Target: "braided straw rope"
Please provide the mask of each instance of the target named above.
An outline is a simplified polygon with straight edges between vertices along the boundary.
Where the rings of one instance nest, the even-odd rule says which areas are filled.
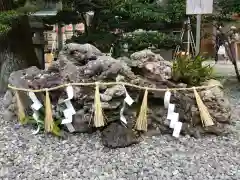
[[[209,86],[202,86],[186,88],[168,88],[162,89],[146,87],[135,85],[130,83],[122,82],[94,82],[90,83],[72,83],[60,85],[55,87],[35,90],[31,89],[19,88],[9,85],[7,86],[11,89],[16,91],[35,92],[46,92],[46,97],[45,106],[47,107],[45,110],[45,123],[49,126],[45,127],[46,132],[47,131],[51,131],[53,126],[54,126],[54,122],[52,118],[51,104],[48,91],[52,91],[69,86],[96,86],[95,95],[94,105],[95,109],[94,121],[95,127],[100,127],[105,125],[104,118],[101,105],[99,90],[99,85],[111,86],[112,85],[120,85],[132,87],[143,90],[145,90],[145,94],[143,100],[137,121],[135,125],[135,129],[143,131],[147,131],[147,108],[148,110],[147,103],[147,97],[148,91],[156,91],[160,92],[169,91],[184,91],[191,90],[194,92],[199,110],[200,112],[202,121],[204,126],[212,125],[214,124],[206,106],[205,106],[197,92],[196,89],[205,89],[215,87],[220,85],[217,85],[217,84]],[[23,118],[19,115],[23,114],[23,107],[20,106],[22,105],[18,105],[19,113],[21,109],[21,114],[18,115],[19,119]]]
[[[215,87],[220,85],[218,85],[202,86],[186,88],[163,88],[165,89],[159,88],[153,88],[140,86],[129,83],[123,82],[93,82],[89,83],[73,83],[65,84],[50,88],[41,89],[35,90],[31,89],[19,88],[13,86],[9,84],[8,87],[9,88],[15,90],[29,92],[41,92],[52,91],[69,86],[93,86],[97,84],[107,86],[118,85],[122,85],[132,87],[143,90],[153,91],[157,91],[162,92],[167,90],[170,91],[181,91],[199,89],[206,89]]]

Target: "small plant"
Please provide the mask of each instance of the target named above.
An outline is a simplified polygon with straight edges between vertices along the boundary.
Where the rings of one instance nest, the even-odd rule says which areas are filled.
[[[207,59],[201,56],[197,56],[193,58],[191,57],[186,56],[182,56],[180,57],[179,57],[174,61],[172,71],[172,79],[175,81],[185,83],[189,85],[198,85],[206,80],[211,78],[213,72],[213,68],[209,65],[204,65],[203,62],[205,62]]]

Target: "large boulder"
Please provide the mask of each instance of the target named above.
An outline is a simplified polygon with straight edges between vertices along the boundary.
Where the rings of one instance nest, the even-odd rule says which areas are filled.
[[[166,61],[158,54],[153,53],[151,50],[144,50],[142,51],[136,52],[131,55],[131,60],[129,64],[132,67],[134,67],[142,70],[145,76],[147,76],[155,80],[155,81],[160,80],[170,79],[171,77],[171,69],[172,65],[171,62],[167,61]]]
[[[113,82],[118,81],[131,83],[136,85],[157,88],[185,87],[185,85],[175,83],[170,81],[171,64],[163,59],[160,55],[155,54],[148,50],[134,53],[130,58],[123,57],[116,59],[106,56],[94,47],[90,45],[70,44],[60,53],[59,57],[48,70],[40,70],[35,67],[33,67],[12,73],[8,82],[14,86],[35,89],[41,89],[53,87],[61,84],[65,84],[75,82]],[[107,124],[106,128],[101,128],[103,144],[112,148],[121,147],[125,147],[138,142],[137,134],[132,130],[136,121],[142,101],[144,91],[131,87],[125,87],[121,85],[106,86],[100,85],[100,97],[102,102],[102,106]],[[207,133],[213,133],[218,135],[224,132],[230,120],[230,107],[228,102],[223,93],[221,86],[199,91],[199,93],[213,118],[215,125],[209,128],[203,128],[200,118],[198,109],[193,92],[189,91],[184,91],[174,92],[170,102],[176,104],[176,110],[180,115],[180,120],[183,124],[182,134],[187,134],[191,136],[198,137]],[[91,133],[95,131],[92,120],[93,119],[94,87],[90,86],[74,86],[74,97],[71,101],[77,112],[73,118],[73,125],[76,131],[80,133]],[[150,92],[148,96],[148,130],[163,133],[173,133],[169,126],[169,121],[166,120],[167,111],[163,105],[164,92]],[[66,98],[65,87],[51,92],[50,93],[54,116],[61,120],[63,107],[59,107],[59,102]],[[9,101],[9,97],[15,97],[9,91],[5,96],[5,100],[6,112],[14,112],[14,101]],[[125,88],[134,101],[133,106],[125,106],[124,100],[125,96]],[[125,126],[120,122],[120,112],[122,112],[129,123]],[[219,83],[213,80],[204,83],[208,85]],[[43,102],[45,97],[38,93],[39,99]],[[25,101],[25,107],[29,107],[32,102]],[[93,48],[89,52],[85,49],[89,46]]]

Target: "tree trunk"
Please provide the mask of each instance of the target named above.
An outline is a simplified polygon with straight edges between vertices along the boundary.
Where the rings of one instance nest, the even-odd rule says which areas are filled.
[[[29,67],[30,66],[35,66],[40,67],[40,63],[39,63],[33,47],[31,30],[29,24],[27,15],[26,17],[19,18],[18,21],[14,22],[11,30],[5,35],[4,36],[0,36],[0,92],[2,92],[6,90],[8,82],[9,75],[14,71]],[[6,11],[14,9],[13,8],[13,0],[0,0],[0,12],[2,11]]]
[[[11,10],[13,7],[13,0],[0,0],[0,12],[3,11]]]

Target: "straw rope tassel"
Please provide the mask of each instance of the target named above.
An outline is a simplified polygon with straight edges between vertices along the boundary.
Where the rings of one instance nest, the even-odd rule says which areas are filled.
[[[148,101],[147,103],[148,99],[148,89],[146,89],[144,95],[142,103],[140,110],[139,115],[138,117],[135,125],[135,129],[141,131],[145,131],[146,133],[148,124],[147,119],[147,114],[148,106],[147,108]]]
[[[103,112],[101,104],[100,95],[99,88],[99,84],[100,83],[96,82],[95,92],[94,107],[94,112],[95,110],[94,117],[94,126],[97,127],[101,127],[105,125],[104,119]]]
[[[17,89],[15,92],[17,104],[18,112],[17,116],[18,114],[18,118],[21,124],[24,124],[26,119],[26,117],[24,107],[19,94]]]
[[[44,121],[45,127],[45,131],[47,132],[51,132],[53,130],[54,120],[53,122],[52,111],[52,107],[49,94],[48,90],[46,90],[45,109],[45,123]]]
[[[205,126],[205,127],[214,125],[214,123],[210,114],[207,107],[204,104],[200,96],[194,87],[193,91],[194,89],[194,93],[198,107],[200,114],[200,116],[203,126]]]

